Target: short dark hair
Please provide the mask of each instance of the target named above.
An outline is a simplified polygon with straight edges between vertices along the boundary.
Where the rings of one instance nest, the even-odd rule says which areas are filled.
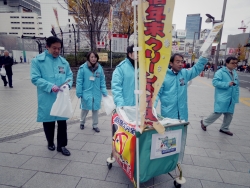
[[[90,55],[93,53],[97,59],[97,63],[99,59],[99,56],[96,52],[92,51],[91,51],[86,55],[88,56],[86,56],[88,61],[90,61]]]
[[[61,39],[58,38],[53,36],[51,36],[47,38],[46,40],[46,44],[48,47],[52,47],[50,46],[55,43],[60,43],[62,46],[62,42]]]
[[[227,64],[230,63],[231,60],[239,60],[235,57],[231,56],[227,58],[226,61]]]
[[[128,46],[127,49],[127,57],[130,57],[128,55],[129,53],[133,53],[133,51],[134,45],[130,45],[132,46]]]
[[[176,56],[178,56],[182,58],[183,59],[184,59],[183,55],[179,54],[180,53],[176,53],[172,55],[170,59],[170,62],[173,63]]]

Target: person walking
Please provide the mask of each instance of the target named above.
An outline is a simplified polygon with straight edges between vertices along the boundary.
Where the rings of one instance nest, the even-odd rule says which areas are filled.
[[[111,87],[114,100],[116,107],[131,106],[135,106],[135,96],[134,92],[135,86],[135,80],[134,74],[135,76],[134,61],[135,59],[133,49],[134,45],[132,45],[127,47],[127,57],[120,63],[116,67],[112,75]]]
[[[20,57],[20,62],[21,64],[23,59],[21,55]]]
[[[67,139],[67,125],[66,121],[68,118],[59,117],[50,115],[51,108],[56,99],[58,92],[62,92],[60,90],[60,86],[69,87],[70,89],[72,85],[73,75],[68,62],[64,58],[59,55],[62,47],[62,41],[56,37],[52,36],[46,39],[46,46],[47,50],[35,57],[32,61],[30,72],[31,82],[37,87],[38,105],[37,122],[43,122],[44,131],[48,144],[48,149],[52,151],[55,150],[54,138],[55,126],[56,120],[58,125],[57,134],[57,151],[62,153],[63,155],[70,156],[70,151],[66,148],[68,140]]]
[[[205,131],[207,130],[207,126],[211,125],[214,121],[216,121],[223,113],[224,117],[223,122],[219,131],[222,133],[232,136],[233,136],[233,134],[229,129],[230,124],[232,120],[235,107],[235,103],[239,103],[239,82],[237,73],[235,69],[237,66],[238,62],[237,58],[233,57],[228,57],[226,60],[226,67],[222,67],[221,69],[216,72],[212,82],[214,87],[215,87],[215,93],[214,112],[209,115],[206,119],[202,120],[201,121],[201,128]]]
[[[187,83],[191,80],[196,77],[201,73],[204,68],[204,66],[208,61],[205,53],[201,56],[196,64],[192,68],[188,70],[183,68],[184,59],[181,54],[175,53],[177,54],[172,55],[170,59],[170,69],[168,69],[162,85],[157,97],[154,107],[156,108],[159,98],[161,102],[161,116],[174,119],[179,119],[183,120],[188,121],[187,89],[188,85]]]
[[[1,77],[4,83],[4,87],[5,85],[6,87],[9,82],[9,87],[12,88],[13,88],[12,81],[12,77],[13,73],[12,70],[13,60],[9,55],[9,53],[6,49],[4,52],[4,56],[1,57],[0,63],[0,67],[5,68],[6,72],[6,76],[3,76],[1,74]],[[8,81],[7,83],[6,77],[7,75],[8,79]]]
[[[93,130],[96,132],[100,132],[100,129],[98,127],[98,111],[101,107],[101,102],[102,96],[106,97],[107,96],[107,92],[104,72],[102,67],[101,66],[98,62],[99,58],[98,54],[95,52],[89,52],[87,56],[87,60],[84,64],[80,66],[77,74],[76,85],[76,96],[81,99],[81,109],[80,129],[84,129],[87,114],[88,114],[89,110],[92,110],[92,121]]]

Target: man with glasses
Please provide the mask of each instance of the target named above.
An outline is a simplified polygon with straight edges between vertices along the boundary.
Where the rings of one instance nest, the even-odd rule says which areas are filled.
[[[161,102],[161,116],[174,119],[179,119],[183,120],[188,121],[188,117],[187,94],[187,90],[188,82],[199,75],[203,71],[204,67],[208,61],[206,57],[209,54],[205,53],[200,57],[198,62],[190,69],[183,69],[184,58],[181,54],[175,53],[170,59],[170,64],[169,62],[170,67],[167,71],[164,81],[159,92],[154,106],[156,107],[159,98]]]
[[[233,133],[229,131],[229,126],[232,120],[235,106],[235,103],[239,103],[239,85],[238,76],[236,70],[238,62],[237,58],[233,57],[228,57],[226,60],[226,66],[222,68],[216,72],[212,82],[213,82],[213,86],[215,87],[215,93],[214,112],[207,117],[206,119],[202,120],[201,121],[201,127],[205,132],[207,128],[207,127],[215,121],[223,114],[224,116],[223,122],[219,131],[222,133],[232,136],[233,136]]]

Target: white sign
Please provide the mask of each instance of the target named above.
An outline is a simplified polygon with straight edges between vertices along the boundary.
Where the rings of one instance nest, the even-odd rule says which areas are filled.
[[[127,43],[128,35],[124,34],[113,34],[111,44],[111,51],[114,52],[127,53]]]
[[[181,147],[182,130],[181,129],[179,130],[169,131],[164,133],[163,135],[161,134],[155,133],[157,134],[152,134],[151,151],[150,159],[152,160],[153,159],[160,158],[173,155],[179,153],[180,153]]]
[[[214,25],[208,36],[200,49],[201,52],[206,52],[212,44],[214,41],[214,40],[218,33],[221,29],[223,26],[224,22],[220,22],[222,23],[218,23],[214,24]]]
[[[101,41],[98,41],[97,44],[97,48],[105,48],[105,42]]]
[[[176,32],[177,34],[177,38],[186,38],[186,30],[178,30]]]

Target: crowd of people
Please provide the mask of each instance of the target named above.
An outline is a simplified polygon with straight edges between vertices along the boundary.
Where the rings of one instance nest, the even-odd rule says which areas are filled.
[[[67,135],[67,118],[49,115],[51,108],[56,99],[58,92],[62,92],[61,87],[68,87],[70,90],[72,86],[73,75],[68,62],[60,54],[62,43],[60,39],[52,36],[46,39],[46,46],[47,50],[37,56],[32,60],[30,72],[31,81],[37,88],[37,99],[38,103],[37,118],[37,122],[42,122],[48,145],[46,145],[50,151],[56,150],[66,156],[72,155],[66,147],[68,142]],[[200,74],[203,70],[208,61],[206,51],[199,59],[197,63],[190,64],[185,62],[184,57],[180,54],[175,54],[171,56],[168,69],[154,106],[156,107],[159,99],[161,103],[160,112],[163,117],[188,121],[188,107],[187,96],[188,82]],[[86,117],[89,111],[92,110],[92,123],[93,131],[100,132],[98,125],[98,112],[101,107],[101,101],[102,97],[107,97],[107,91],[104,72],[102,66],[98,63],[99,57],[96,52],[92,51],[87,54],[87,61],[79,67],[76,80],[76,96],[80,99],[81,103],[80,130],[84,130],[85,126]],[[229,131],[229,126],[233,116],[235,103],[239,102],[239,85],[237,73],[235,69],[237,65],[235,58],[229,57],[226,61],[226,66],[216,72],[213,81],[216,99],[214,105],[214,109],[213,113],[201,122],[201,127],[205,132],[208,126],[214,122],[222,114],[224,114],[224,120],[221,127],[220,132],[229,135],[234,135]],[[135,96],[134,92],[135,84],[135,61],[138,57],[134,57],[134,46],[127,46],[127,56],[115,69],[112,75],[111,88],[114,101],[116,107],[135,106]],[[5,59],[1,58],[1,65],[7,70],[13,64],[13,60],[8,60],[8,53],[6,50]],[[55,146],[54,137],[57,121],[57,146]],[[12,71],[7,76],[11,88],[11,79]],[[8,82],[2,77],[5,87]]]

